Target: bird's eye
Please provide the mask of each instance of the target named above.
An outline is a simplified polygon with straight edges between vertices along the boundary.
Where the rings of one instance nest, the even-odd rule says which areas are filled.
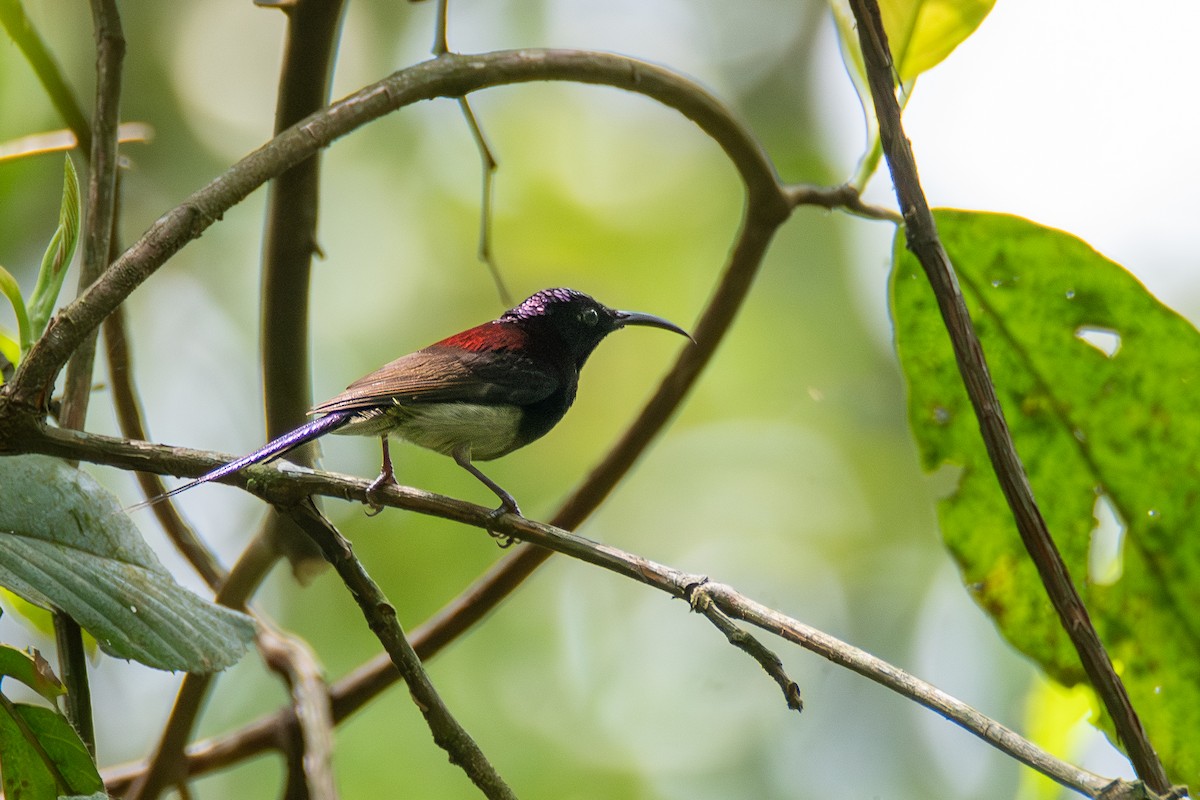
[[[597,309],[590,307],[586,307],[580,313],[580,319],[586,326],[594,326],[598,323],[599,315]]]

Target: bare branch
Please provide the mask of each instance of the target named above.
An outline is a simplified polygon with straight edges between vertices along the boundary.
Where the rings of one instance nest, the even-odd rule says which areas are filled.
[[[288,507],[288,511],[296,522],[317,542],[359,605],[370,628],[384,647],[402,676],[416,705],[425,718],[436,743],[448,752],[451,762],[461,767],[486,797],[506,799],[516,797],[492,766],[472,738],[453,716],[438,694],[397,620],[395,609],[352,552],[349,542],[309,502]]]
[[[285,679],[291,691],[293,709],[299,735],[286,746],[289,768],[285,797],[303,797],[312,800],[336,800],[337,794],[333,773],[334,724],[327,685],[315,655],[303,640],[260,623],[258,637],[258,647],[269,667]]]
[[[478,149],[481,163],[481,185],[480,218],[478,242],[478,257],[486,266],[493,280],[502,304],[507,308],[515,304],[515,299],[505,283],[495,258],[492,246],[492,226],[494,198],[494,180],[498,165],[489,143],[467,98],[459,98],[459,105]]]

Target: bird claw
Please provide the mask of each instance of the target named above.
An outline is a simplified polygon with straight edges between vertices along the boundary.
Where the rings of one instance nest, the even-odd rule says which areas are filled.
[[[490,512],[489,517],[489,521],[496,521],[506,514],[511,513],[518,516],[522,516],[521,512],[514,500],[511,505],[505,503]],[[510,535],[494,532],[489,525],[486,529],[489,536],[497,540],[497,545],[502,549],[506,549],[510,547],[517,541],[516,538]]]
[[[382,503],[377,502],[374,496],[378,491],[396,483],[393,475],[385,471],[372,481],[365,490],[366,502],[370,509],[365,513],[369,517],[373,517],[379,514],[385,507]]]
[[[496,542],[497,546],[501,549],[507,549],[517,542],[516,538],[510,535],[501,534],[488,529],[488,533]]]

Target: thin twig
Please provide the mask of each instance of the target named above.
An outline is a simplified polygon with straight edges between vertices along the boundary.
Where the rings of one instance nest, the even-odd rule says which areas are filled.
[[[464,96],[458,98],[458,104],[478,149],[481,162],[481,195],[478,246],[478,257],[487,267],[495,285],[500,300],[504,307],[514,306],[514,298],[504,281],[495,259],[491,242],[493,211],[494,179],[498,166],[498,162],[476,117],[468,99]],[[434,41],[431,51],[435,58],[449,53],[448,42],[448,0],[438,0],[435,17],[434,32]]]
[[[23,4],[18,0],[0,0],[0,22],[29,62],[55,108],[73,133],[83,152],[91,152],[92,134],[91,129],[83,110],[60,67],[24,12]]]
[[[288,508],[294,519],[319,545],[359,605],[370,628],[379,640],[402,676],[416,705],[426,720],[435,742],[449,754],[451,762],[462,768],[475,785],[489,798],[513,798],[517,797],[502,779],[464,728],[458,723],[440,697],[398,622],[395,609],[352,552],[349,542],[308,502]]]
[[[843,210],[854,215],[869,219],[884,220],[900,224],[904,223],[902,216],[894,210],[865,203],[862,199],[860,191],[852,184],[843,184],[833,188],[808,185],[789,185],[783,190],[794,208],[802,205],[813,205],[833,210]]]
[[[448,0],[438,0],[436,5],[434,31],[434,39],[431,51],[435,58],[445,54],[449,52],[447,31],[448,27]]]
[[[713,602],[710,594],[701,590],[704,584],[697,584],[698,591],[693,592],[689,599],[693,609],[706,617],[719,630],[723,633],[730,644],[746,653],[758,662],[763,669],[779,685],[789,709],[799,712],[803,710],[803,702],[800,688],[785,672],[781,659],[753,636],[738,626],[719,608]]]
[[[492,248],[492,239],[494,196],[494,180],[498,167],[498,163],[482,129],[467,98],[462,96],[458,101],[462,113],[467,122],[480,155],[481,165],[481,186],[480,217],[478,243],[478,258],[485,264],[494,283],[501,302],[506,308],[515,304],[515,300],[504,280]]]
[[[955,351],[958,366],[981,429],[988,454],[1027,550],[1064,628],[1079,655],[1084,669],[1105,707],[1139,777],[1153,790],[1163,795],[1171,790],[1171,783],[1102,644],[1034,498],[1024,467],[1017,453],[976,334],[949,259],[939,239],[935,222],[921,187],[912,148],[905,135],[894,90],[892,63],[877,0],[851,0],[883,145],[905,221],[907,245],[920,262],[930,282]]]

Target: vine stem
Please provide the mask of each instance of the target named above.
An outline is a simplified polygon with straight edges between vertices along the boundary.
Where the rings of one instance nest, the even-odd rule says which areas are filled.
[[[948,256],[938,236],[936,225],[920,183],[912,147],[904,132],[893,80],[894,69],[877,0],[851,0],[884,150],[904,220],[908,248],[917,257],[932,286],[994,470],[1012,512],[1021,537],[1064,628],[1079,655],[1081,663],[1110,717],[1139,777],[1153,790],[1163,795],[1171,791],[1170,781],[1108,656],[1036,502],[1023,465],[1017,453],[980,344]]]

